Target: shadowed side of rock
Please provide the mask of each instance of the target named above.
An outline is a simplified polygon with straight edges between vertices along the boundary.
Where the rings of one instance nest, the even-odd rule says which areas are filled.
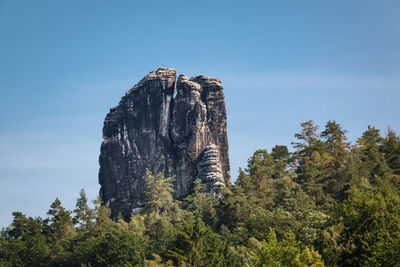
[[[179,198],[185,196],[192,191],[194,179],[200,178],[206,183],[211,193],[218,194],[221,187],[231,182],[229,168],[228,145],[226,126],[226,115],[223,91],[221,81],[203,76],[194,77],[190,79],[184,75],[180,75],[176,82],[176,70],[165,68],[159,68],[149,74],[130,90],[122,98],[118,106],[110,110],[105,119],[103,131],[104,140],[101,146],[99,180],[101,186],[100,193],[103,200],[111,209],[113,217],[117,216],[120,211],[125,218],[129,218],[131,213],[142,205],[141,200],[144,188],[144,182],[142,178],[147,168],[154,173],[163,172],[167,176],[176,176],[174,187],[174,196]],[[203,172],[199,164],[204,164],[209,160],[205,151],[207,147],[212,147],[212,162],[218,163],[216,178],[211,179],[202,177],[213,177],[211,172]],[[219,184],[214,186],[210,184],[213,179]],[[174,99],[175,89],[178,93]]]

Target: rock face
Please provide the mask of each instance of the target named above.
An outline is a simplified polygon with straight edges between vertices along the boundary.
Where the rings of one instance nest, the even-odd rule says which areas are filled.
[[[111,208],[112,217],[116,217],[120,211],[126,219],[140,207],[144,186],[143,176],[147,167],[152,173],[164,172],[165,176],[176,176],[174,187],[174,197],[179,198],[184,197],[192,191],[194,179],[201,179],[207,186],[208,191],[215,196],[220,196],[222,187],[231,183],[230,169],[228,153],[227,124],[223,90],[220,80],[202,76],[190,78],[182,74],[176,80],[176,70],[167,68],[159,68],[146,76],[123,96],[118,106],[111,108],[105,119],[103,131],[104,140],[101,146],[99,180],[101,186],[100,194],[104,202]]]

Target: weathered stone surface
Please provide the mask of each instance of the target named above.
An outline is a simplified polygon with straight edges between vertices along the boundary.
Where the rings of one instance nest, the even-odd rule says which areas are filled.
[[[204,150],[202,154],[200,162],[197,164],[198,174],[198,178],[201,179],[204,184],[206,184],[208,192],[217,197],[220,197],[223,187],[225,187],[225,182],[221,167],[218,147],[213,144],[209,144]]]
[[[144,187],[144,182],[142,178],[147,168],[154,173],[163,171],[166,176],[176,175],[174,187],[174,196],[178,198],[186,196],[193,188],[194,179],[200,179],[206,184],[210,193],[219,196],[222,188],[231,182],[229,162],[226,117],[223,88],[219,80],[203,76],[189,78],[182,73],[176,80],[176,70],[167,68],[159,68],[149,74],[124,95],[117,107],[111,108],[105,119],[103,131],[104,140],[101,146],[99,180],[101,186],[100,195],[109,206],[114,218],[120,211],[126,218],[141,205],[141,199]]]

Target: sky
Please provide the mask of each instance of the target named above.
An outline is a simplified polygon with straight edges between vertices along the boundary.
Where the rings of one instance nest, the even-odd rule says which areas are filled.
[[[400,1],[353,0],[321,1],[317,0],[247,1],[126,1],[75,0],[61,1],[0,0],[0,227],[8,225],[12,219],[11,211],[20,211],[28,215],[45,217],[51,203],[58,197],[66,208],[73,209],[81,188],[85,189],[90,199],[95,199],[99,190],[98,177],[98,163],[104,118],[110,108],[118,104],[121,96],[144,76],[158,67],[169,67],[189,76],[204,75],[222,79],[227,107],[229,147],[233,180],[237,177],[238,167],[246,167],[247,160],[257,148],[265,148],[269,150],[276,144],[288,145],[295,140],[294,134],[300,131],[299,123],[311,119],[323,128],[328,120],[335,120],[347,130],[349,140],[354,143],[371,124],[386,134],[388,125],[400,134],[400,13]]]

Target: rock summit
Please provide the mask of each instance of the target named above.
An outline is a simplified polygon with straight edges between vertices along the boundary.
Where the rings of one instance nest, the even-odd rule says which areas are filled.
[[[104,140],[101,146],[99,180],[101,186],[100,195],[105,203],[110,207],[114,218],[120,213],[127,219],[142,206],[141,201],[145,184],[143,178],[147,168],[154,173],[164,172],[164,176],[175,176],[174,193],[174,198],[181,198],[192,192],[195,179],[200,179],[206,184],[208,192],[219,198],[223,187],[231,183],[230,169],[228,152],[227,121],[223,90],[220,80],[207,77],[202,75],[190,78],[183,74],[177,78],[175,69],[165,68],[160,68],[150,73],[125,94],[121,99],[118,106],[111,108],[104,121],[103,134]]]

